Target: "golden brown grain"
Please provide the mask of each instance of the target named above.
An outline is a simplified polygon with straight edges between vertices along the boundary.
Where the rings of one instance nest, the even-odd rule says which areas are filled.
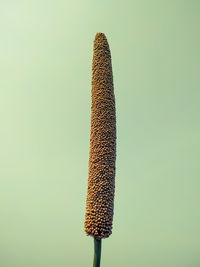
[[[94,41],[92,70],[92,83],[91,98],[92,102],[91,109],[91,122],[90,145],[89,162],[88,183],[86,207],[85,226],[86,235],[91,235],[98,239],[105,238],[109,236],[112,232],[113,211],[114,205],[115,177],[116,144],[116,121],[115,102],[111,57],[109,46],[106,38],[103,33],[97,33]]]

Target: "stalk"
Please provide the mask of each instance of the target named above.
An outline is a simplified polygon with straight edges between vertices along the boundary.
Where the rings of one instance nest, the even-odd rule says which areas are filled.
[[[100,267],[101,253],[101,239],[99,240],[95,238],[94,239],[94,256],[93,267]]]

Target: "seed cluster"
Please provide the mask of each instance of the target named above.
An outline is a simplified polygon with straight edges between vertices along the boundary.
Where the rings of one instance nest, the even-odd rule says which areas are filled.
[[[94,42],[92,69],[92,83],[91,98],[92,102],[91,109],[91,121],[90,144],[89,162],[88,183],[87,197],[86,206],[85,227],[86,234],[94,236],[96,239],[107,238],[112,232],[113,211],[114,205],[115,177],[116,144],[116,119],[115,102],[111,57],[109,46],[106,38],[103,33],[97,33]]]

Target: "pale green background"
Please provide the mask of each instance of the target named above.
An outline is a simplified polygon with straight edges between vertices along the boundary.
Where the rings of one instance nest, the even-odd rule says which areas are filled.
[[[104,32],[109,42],[112,55],[117,113],[117,162],[115,208],[113,232],[109,239],[103,240],[102,257],[102,267],[200,267],[200,168],[199,164],[200,150],[200,33],[200,0],[143,1],[89,0],[84,1],[48,0],[0,0],[0,267],[55,267],[92,266],[93,254],[93,239],[85,235],[84,228],[85,205],[87,182],[90,125],[90,111],[91,67],[93,42],[96,32]]]

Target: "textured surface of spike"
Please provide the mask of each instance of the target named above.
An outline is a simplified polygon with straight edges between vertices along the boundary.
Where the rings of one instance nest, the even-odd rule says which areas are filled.
[[[93,236],[97,239],[105,238],[109,236],[112,232],[113,211],[114,205],[115,177],[116,145],[116,120],[115,101],[112,70],[111,55],[108,43],[106,37],[103,33],[97,33],[94,40],[92,70],[92,82],[91,99],[92,103],[91,108],[91,121],[90,144],[89,161],[88,184],[86,205],[85,228],[86,234]]]

